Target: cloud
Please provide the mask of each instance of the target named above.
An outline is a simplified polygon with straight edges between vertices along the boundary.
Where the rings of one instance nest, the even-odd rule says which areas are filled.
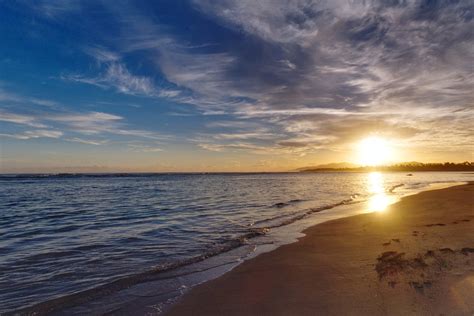
[[[468,128],[468,118],[473,118],[473,113],[461,112],[472,105],[474,78],[471,67],[473,50],[472,39],[473,20],[466,17],[472,9],[472,3],[440,1],[437,5],[418,1],[394,3],[374,1],[355,2],[343,1],[262,1],[258,2],[225,0],[221,1],[195,0],[195,5],[203,13],[235,31],[242,31],[256,39],[252,43],[255,53],[271,51],[262,58],[256,57],[261,64],[250,72],[233,72],[221,67],[223,80],[234,88],[238,87],[241,96],[251,99],[246,105],[229,112],[240,118],[253,119],[257,118],[277,125],[287,133],[287,140],[279,141],[274,145],[303,148],[321,144],[311,139],[329,135],[324,141],[326,148],[336,147],[343,141],[354,140],[354,130],[359,138],[365,133],[384,131],[388,135],[428,140],[437,125],[445,126],[459,137],[450,137],[446,146],[463,145],[468,135],[462,131]],[[255,63],[237,50],[233,52],[235,68],[244,69]],[[260,93],[241,85],[241,81],[253,83]],[[444,143],[445,136],[431,141]],[[273,75],[273,80],[267,79],[267,75]]]
[[[24,103],[35,105],[39,105],[45,107],[54,108],[58,108],[61,106],[57,102],[50,100],[32,97],[27,97],[16,94],[6,90],[0,87],[0,102],[2,102],[2,105],[9,104],[26,104]]]
[[[103,78],[104,82],[116,87],[120,92],[131,94],[141,94],[148,95],[154,90],[153,85],[151,79],[143,76],[134,76],[128,71],[124,65],[117,63],[113,63],[109,65],[109,66]]]
[[[36,118],[32,116],[19,114],[5,112],[1,111],[0,114],[0,121],[2,121],[12,123],[29,126],[32,127],[42,128],[46,127],[46,125],[38,122]]]
[[[218,18],[221,22],[238,30],[243,30],[248,33],[256,35],[266,40],[280,42],[284,43],[296,40],[303,40],[314,37],[318,34],[318,30],[311,7],[316,6],[307,1],[292,1],[294,2],[282,1],[264,0],[257,3],[253,1],[218,1],[201,0],[193,2],[205,13],[210,14]]]
[[[64,122],[83,123],[93,122],[98,123],[114,121],[119,121],[123,119],[123,117],[112,114],[100,112],[89,112],[82,114],[62,114],[50,116],[49,119],[56,121]]]
[[[0,136],[7,137],[24,140],[30,139],[43,138],[59,138],[64,134],[60,131],[52,130],[35,130],[31,131],[25,131],[24,133],[14,134],[0,134]]]
[[[401,75],[405,72],[417,73],[408,67],[398,67],[402,62],[418,60],[417,67],[440,62],[439,68],[446,66],[446,60],[441,60],[444,54],[457,51],[462,56],[461,65],[468,61],[467,54],[469,34],[469,26],[473,23],[464,17],[470,8],[469,4],[443,2],[439,5],[424,5],[419,1],[408,2],[404,4],[392,4],[376,1],[353,2],[343,1],[322,1],[318,2],[300,1],[262,1],[253,6],[249,1],[194,1],[201,11],[227,24],[234,25],[264,40],[284,41],[287,48],[292,54],[286,60],[295,64],[292,60],[296,52],[294,47],[307,47],[308,55],[318,53],[315,60],[303,53],[302,57],[306,67],[311,68],[315,66],[334,70],[338,73],[351,74],[350,79],[358,71],[361,76],[370,78],[378,70],[398,68],[394,75]],[[457,47],[451,48],[455,38],[459,39]],[[322,75],[321,71],[314,71],[313,74]],[[313,40],[308,44],[307,39]]]
[[[102,41],[81,48],[97,62],[97,75],[63,75],[62,79],[91,85],[129,95],[168,99],[173,102],[193,105],[210,121],[225,117],[225,121],[207,123],[206,129],[190,139],[201,148],[214,151],[247,151],[257,153],[284,153],[300,155],[307,152],[316,152],[322,148],[336,149],[367,134],[378,133],[435,146],[460,147],[472,140],[471,128],[473,115],[472,106],[474,79],[472,68],[473,1],[357,1],[335,0],[310,1],[262,0],[257,2],[249,0],[194,0],[189,2],[195,10],[189,10],[189,28],[162,18],[152,10],[161,8],[128,2],[119,5],[103,3],[104,11],[115,27],[112,33],[105,28],[101,30]],[[17,117],[12,119],[24,125],[59,122],[84,135],[111,134],[147,138],[161,137],[153,133],[128,127],[121,117],[97,117],[90,113],[75,113],[74,116],[86,115],[85,120],[37,119]],[[140,59],[140,67],[133,67],[136,61]]]
[[[107,64],[105,72],[96,77],[88,77],[76,74],[62,75],[60,79],[81,83],[93,85],[105,89],[112,88],[121,93],[138,96],[174,98],[180,95],[181,91],[177,90],[164,89],[156,87],[151,78],[144,76],[139,76],[131,74],[127,67],[122,63],[114,62],[115,55],[110,55],[113,53],[103,52],[101,51],[100,53],[94,52],[94,57],[99,61],[114,61]]]
[[[53,1],[47,0],[42,0],[33,2],[29,1],[23,1],[23,0],[19,2],[32,8],[34,12],[46,17],[50,19],[59,19],[65,16],[63,15],[74,13],[80,11],[82,7],[81,1],[71,0]]]
[[[111,114],[99,112],[89,112],[85,113],[68,113],[50,114],[42,119],[59,123],[65,126],[70,130],[87,135],[91,135],[104,133],[116,130],[119,130],[120,122],[123,118],[119,116]]]
[[[267,148],[249,143],[241,142],[237,143],[225,144],[218,144],[204,143],[198,144],[198,146],[204,149],[218,152],[226,150],[238,151],[241,150],[250,151],[256,153],[267,153],[267,150],[271,150],[271,148]]]
[[[114,62],[118,61],[121,57],[118,53],[113,52],[102,47],[97,46],[93,47],[89,46],[84,48],[84,52],[99,62]]]
[[[84,144],[93,145],[97,146],[106,144],[109,141],[105,140],[96,140],[86,139],[76,137],[72,138],[66,139],[67,141],[80,143]]]
[[[61,78],[65,80],[73,81],[83,83],[94,85],[103,88],[107,88],[112,87],[122,93],[134,95],[149,95],[154,94],[155,90],[151,79],[147,77],[132,75],[124,65],[120,63],[113,62],[108,65],[105,72],[97,77],[90,78],[79,75],[63,75]]]
[[[155,132],[131,128],[121,121],[125,119],[120,116],[112,114],[100,112],[88,112],[86,113],[72,113],[51,115],[44,118],[47,120],[64,124],[69,130],[86,135],[93,135],[110,134],[135,137],[154,139],[163,139],[168,137]]]
[[[153,153],[162,152],[163,150],[164,149],[155,146],[140,144],[129,144],[128,146],[130,150],[130,151],[134,152],[143,153]]]
[[[258,155],[292,155],[303,156],[310,152],[314,152],[316,148],[314,147],[310,148],[306,145],[302,146],[288,146],[284,144],[279,146],[258,144],[246,142],[238,142],[234,143],[219,144],[213,143],[198,143],[197,145],[201,148],[209,151],[218,152],[246,152]]]
[[[274,134],[267,132],[245,132],[243,133],[230,133],[232,134],[227,133],[213,134],[212,137],[216,139],[228,140],[233,139],[243,140],[246,139],[272,139],[278,136]]]
[[[94,145],[102,145],[107,143],[107,140],[90,140],[79,137],[71,137],[70,134],[93,135],[99,136],[112,135],[118,135],[135,138],[143,138],[155,140],[162,140],[167,139],[171,136],[158,134],[157,132],[131,128],[125,123],[123,117],[113,114],[101,112],[83,112],[81,113],[69,111],[32,113],[27,115],[1,111],[0,114],[0,121],[12,123],[22,126],[41,128],[41,130],[29,131],[13,134],[4,133],[3,136],[19,139],[27,139],[43,137],[54,138],[59,138],[65,135],[65,140]],[[61,131],[46,130],[45,128],[53,126]]]
[[[157,61],[161,69],[165,74],[168,80],[180,86],[186,87],[203,96],[213,95],[217,98],[220,96],[231,96],[233,89],[229,90],[228,81],[226,77],[226,70],[232,66],[235,60],[231,55],[223,53],[211,54],[190,54],[185,52],[173,51],[165,51],[160,56]]]

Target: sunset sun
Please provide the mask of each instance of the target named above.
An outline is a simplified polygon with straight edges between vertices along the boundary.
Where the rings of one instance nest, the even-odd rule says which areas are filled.
[[[363,165],[371,166],[375,166],[384,164],[392,160],[393,150],[387,140],[376,136],[370,136],[360,141],[357,148],[358,152],[358,162]]]

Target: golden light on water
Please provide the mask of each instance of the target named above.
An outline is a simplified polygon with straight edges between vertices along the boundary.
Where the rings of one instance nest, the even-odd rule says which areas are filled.
[[[380,165],[386,163],[393,158],[393,150],[388,141],[382,138],[375,136],[370,136],[360,141],[358,145],[358,162],[363,165],[370,166],[375,166]]]
[[[369,193],[374,194],[380,194],[384,193],[383,178],[381,173],[379,172],[370,172],[368,176],[368,183],[369,187],[368,189]]]
[[[369,211],[376,212],[378,212],[385,211],[387,207],[390,203],[390,199],[384,194],[380,194],[382,195],[377,195],[372,197],[369,201]]]
[[[368,176],[368,190],[371,196],[368,202],[368,211],[375,212],[380,212],[385,211],[389,204],[391,204],[392,200],[385,192],[383,180],[383,175],[379,172],[371,172]]]

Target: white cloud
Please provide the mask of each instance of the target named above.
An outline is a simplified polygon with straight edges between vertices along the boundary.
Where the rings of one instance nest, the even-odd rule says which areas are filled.
[[[8,137],[12,138],[25,140],[29,139],[44,138],[59,138],[64,134],[60,131],[54,130],[33,130],[31,131],[26,131],[22,133],[14,134],[0,134],[0,136]]]
[[[112,114],[100,112],[89,112],[87,113],[76,113],[53,115],[48,116],[46,119],[51,121],[63,123],[69,130],[86,135],[91,135],[110,134],[155,139],[162,139],[166,136],[159,135],[155,132],[143,130],[139,130],[128,127],[123,121],[123,117]]]
[[[180,86],[191,89],[197,93],[203,95],[208,95],[212,94],[217,97],[225,95],[232,94],[233,90],[226,78],[226,69],[232,66],[235,60],[233,57],[227,54],[191,54],[183,52],[171,51],[168,52],[164,51],[158,60],[159,65],[166,76],[168,80]]]
[[[45,107],[56,108],[60,107],[60,106],[57,102],[50,100],[32,97],[25,97],[5,90],[0,87],[0,102],[7,104],[11,103],[12,104],[28,104],[44,106]]]
[[[140,76],[132,74],[123,63],[115,62],[111,62],[106,64],[106,70],[97,77],[88,77],[76,74],[62,75],[60,78],[64,80],[93,85],[105,89],[113,88],[114,89],[121,93],[138,96],[157,97],[168,98],[172,99],[178,97],[181,92],[180,90],[159,88],[154,85],[152,78],[145,76]],[[106,61],[107,57],[110,61],[115,56],[107,56],[99,55],[94,57],[99,61]],[[101,54],[106,54],[102,52]]]
[[[231,133],[221,133],[209,135],[209,136],[214,138],[216,139],[229,140],[233,139],[237,140],[252,139],[273,139],[277,137],[278,136],[272,133],[261,131],[263,132],[253,132]]]
[[[82,6],[81,1],[73,0],[49,1],[51,0],[41,0],[37,1],[21,1],[33,9],[35,13],[40,14],[48,18],[53,19],[60,19],[66,14],[77,12],[81,10]]]
[[[140,144],[129,144],[128,146],[130,150],[134,152],[149,153],[153,153],[162,152],[163,150],[164,149],[155,146]]]
[[[37,118],[32,116],[19,114],[4,112],[0,112],[0,121],[1,121],[18,124],[23,125],[25,125],[38,128],[43,128],[47,127],[46,125],[39,122],[38,122]]]
[[[103,145],[108,141],[90,140],[77,137],[71,137],[70,133],[86,135],[104,135],[109,134],[158,140],[169,139],[168,135],[162,135],[152,131],[131,128],[124,122],[124,118],[120,116],[108,113],[100,112],[88,112],[82,113],[61,111],[57,112],[21,114],[3,111],[0,111],[0,121],[2,121],[30,127],[41,128],[33,131],[27,131],[20,133],[11,134],[7,133],[1,134],[4,136],[19,139],[27,139],[43,137],[54,138],[59,138],[63,136],[67,136],[66,140],[78,142],[87,143],[94,145]],[[46,130],[52,127],[62,130],[60,131]]]
[[[75,137],[73,138],[69,138],[65,140],[72,142],[76,142],[84,144],[93,145],[97,146],[106,144],[109,142],[106,140],[98,140],[86,139]]]
[[[136,76],[131,74],[123,64],[114,62],[107,65],[106,72],[97,77],[85,77],[81,75],[63,75],[60,77],[64,80],[73,81],[97,86],[101,88],[107,88],[112,87],[122,93],[134,95],[155,95],[156,91],[150,78],[143,76]]]
[[[311,7],[318,6],[305,1],[261,0],[257,2],[250,0],[225,0],[216,2],[207,0],[197,0],[193,2],[204,12],[214,16],[228,25],[245,31],[251,34],[259,36],[266,40],[285,43],[297,40],[303,41],[317,37],[318,32],[316,19],[310,19],[307,13]]]
[[[120,92],[131,94],[140,94],[149,95],[154,91],[154,87],[151,79],[143,76],[136,76],[131,74],[123,64],[117,63],[112,63],[108,68],[103,78],[104,82],[116,87]]]
[[[98,46],[93,47],[89,46],[84,48],[84,52],[89,55],[95,59],[99,62],[114,62],[118,61],[121,57],[119,54]]]
[[[90,112],[82,114],[77,113],[71,114],[66,114],[52,115],[47,118],[50,120],[64,122],[89,123],[92,122],[98,122],[98,123],[114,121],[118,121],[123,119],[123,117],[112,114],[100,112]]]

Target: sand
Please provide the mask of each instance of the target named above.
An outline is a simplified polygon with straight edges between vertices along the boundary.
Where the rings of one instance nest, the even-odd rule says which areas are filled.
[[[168,311],[166,315],[474,315],[474,184],[438,190],[425,192],[405,198],[381,212],[360,215],[328,222],[311,227],[305,231],[306,236],[295,243],[286,245],[247,261],[219,278],[195,287]]]

